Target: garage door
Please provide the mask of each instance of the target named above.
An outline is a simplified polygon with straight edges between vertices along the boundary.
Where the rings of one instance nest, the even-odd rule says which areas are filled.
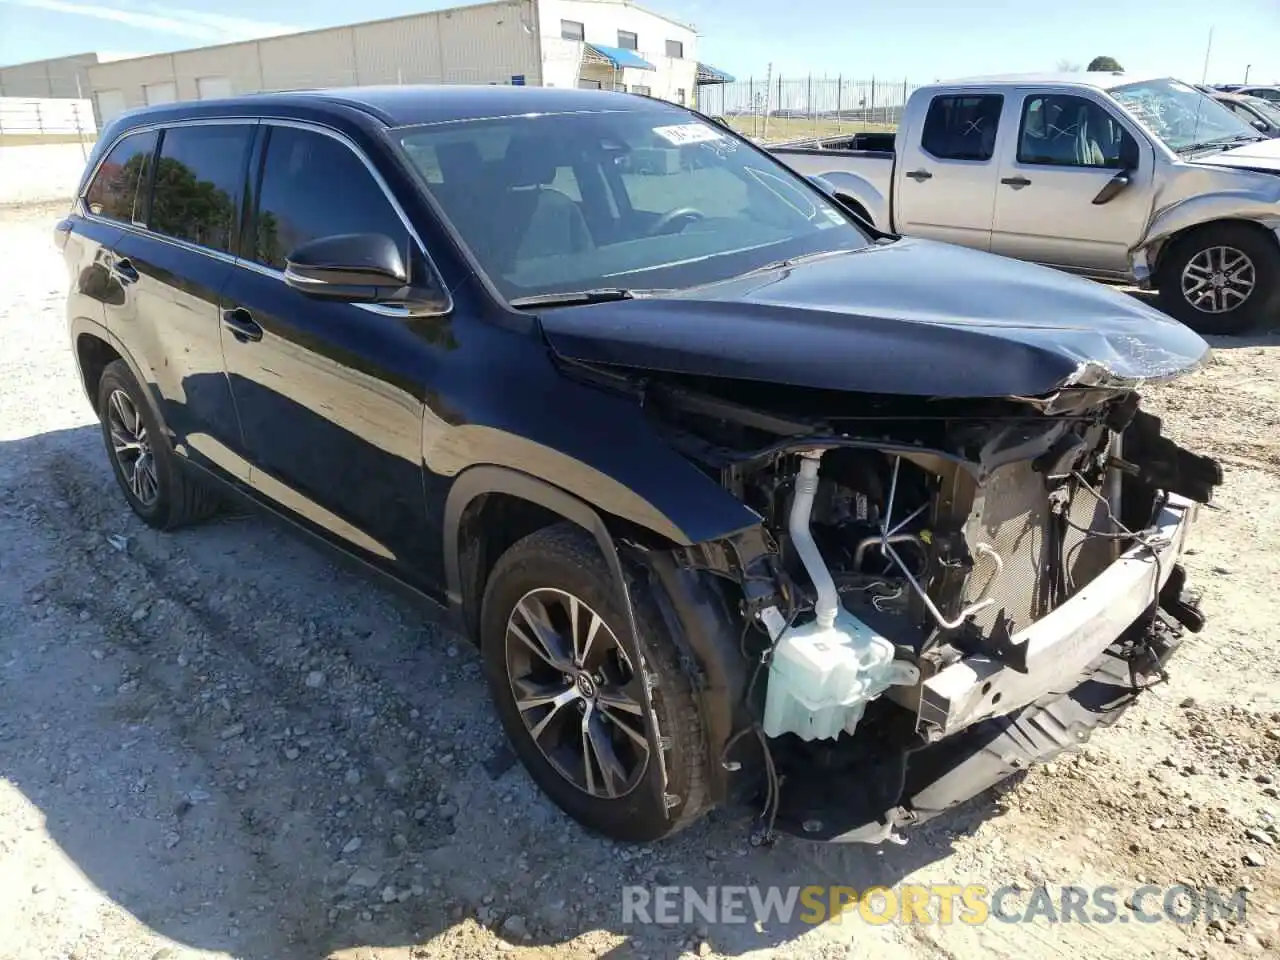
[[[175,101],[177,97],[176,84],[172,82],[150,84],[144,85],[144,92],[146,103],[150,105],[167,103]]]
[[[117,89],[97,90],[96,96],[100,122],[104,124],[125,110],[126,106],[123,92]]]
[[[221,76],[199,77],[196,82],[198,99],[204,100],[231,97],[232,91],[230,78]]]

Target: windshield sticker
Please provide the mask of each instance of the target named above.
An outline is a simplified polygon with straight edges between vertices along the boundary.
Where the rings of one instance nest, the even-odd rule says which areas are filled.
[[[724,135],[708,125],[696,122],[666,126],[653,128],[653,132],[668,142],[676,146],[681,146],[689,144],[708,143],[726,139]]]

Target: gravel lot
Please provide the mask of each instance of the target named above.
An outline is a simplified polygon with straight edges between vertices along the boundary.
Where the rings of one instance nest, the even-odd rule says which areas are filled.
[[[1223,342],[1209,367],[1186,381],[1150,391],[1175,436],[1225,460],[1230,472],[1216,511],[1204,511],[1189,562],[1212,622],[1177,658],[1171,681],[1077,753],[910,835],[907,847],[822,847],[784,839],[769,850],[749,845],[750,819],[721,814],[655,848],[627,848],[590,837],[543,799],[506,751],[470,646],[427,614],[256,518],[232,517],[174,535],[156,535],[131,516],[114,484],[67,346],[63,314],[64,270],[49,236],[57,208],[0,211],[0,257],[6,280],[0,310],[0,932],[0,958],[391,958],[453,956],[867,956],[893,958],[1230,956],[1280,952],[1280,624],[1280,335]],[[1243,925],[1110,924],[871,925],[855,918],[819,926],[627,926],[620,921],[622,884],[894,884],[903,881],[1034,885],[1173,883],[1250,887],[1250,913]]]

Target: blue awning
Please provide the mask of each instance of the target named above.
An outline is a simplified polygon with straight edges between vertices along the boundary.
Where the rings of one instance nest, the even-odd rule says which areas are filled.
[[[735,82],[735,78],[731,75],[708,64],[699,62],[697,66],[696,84],[701,85],[731,83]]]
[[[587,43],[585,47],[585,54],[588,61],[595,59],[590,55],[594,53],[600,59],[616,68],[631,68],[647,70],[656,70],[655,66],[645,60],[632,50],[592,43]]]

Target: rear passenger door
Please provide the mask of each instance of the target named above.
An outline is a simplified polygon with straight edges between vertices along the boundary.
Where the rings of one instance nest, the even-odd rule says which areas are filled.
[[[109,327],[131,351],[157,396],[177,452],[235,481],[247,479],[248,469],[243,457],[240,430],[224,368],[218,297],[233,268],[246,166],[255,126],[242,122],[201,122],[159,130],[159,148],[149,182],[142,188],[150,201],[142,205],[132,227],[121,232],[114,246],[112,272],[121,286],[121,305],[112,312]]]
[[[263,121],[264,145],[255,161],[256,208],[253,231],[220,301],[228,323],[222,332],[227,369],[252,463],[251,487],[307,524],[373,562],[413,577],[438,550],[439,528],[427,526],[422,466],[424,391],[433,378],[451,338],[448,318],[409,318],[395,308],[311,298],[284,284],[287,254],[305,242],[336,234],[375,233],[393,237],[419,279],[430,269],[418,243],[380,181],[345,137],[325,129]]]
[[[920,131],[911,137],[900,136],[895,189],[895,229],[902,234],[950,242],[987,250],[990,246],[998,167],[997,150],[1001,135],[1004,98],[999,94],[958,93],[935,95],[930,102]]]

